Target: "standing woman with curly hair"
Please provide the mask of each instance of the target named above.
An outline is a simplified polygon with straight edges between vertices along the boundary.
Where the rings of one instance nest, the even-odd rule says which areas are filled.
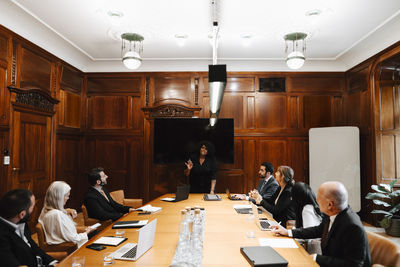
[[[214,146],[211,142],[203,141],[199,145],[199,152],[191,156],[189,160],[185,162],[186,168],[184,172],[185,175],[190,177],[190,193],[207,193],[214,194],[216,182],[217,170],[217,165],[216,160],[214,156]]]

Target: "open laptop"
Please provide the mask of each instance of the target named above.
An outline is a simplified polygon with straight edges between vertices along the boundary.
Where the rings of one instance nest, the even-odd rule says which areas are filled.
[[[175,198],[163,198],[160,200],[171,202],[177,202],[179,201],[188,199],[188,198],[190,191],[190,185],[184,185],[180,186],[177,186],[176,193],[176,194]]]
[[[157,218],[140,229],[139,232],[138,243],[127,243],[116,251],[111,254],[115,259],[120,260],[136,261],[138,259],[148,250],[153,246],[155,235],[157,220]]]
[[[234,195],[231,195],[229,190],[227,187],[226,192],[228,199],[235,201],[239,200],[243,200],[241,199],[236,198]]]
[[[258,211],[258,209],[256,205],[250,202],[252,207],[252,212],[255,217],[255,222],[262,231],[271,231],[271,228],[270,230],[269,226],[274,225],[278,225],[280,224],[276,222],[268,219],[266,218],[260,218]]]

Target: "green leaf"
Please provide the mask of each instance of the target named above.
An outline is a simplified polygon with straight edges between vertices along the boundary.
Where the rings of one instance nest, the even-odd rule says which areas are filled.
[[[400,204],[397,204],[397,205],[393,207],[393,208],[388,211],[393,214],[397,213],[400,209]]]
[[[395,185],[398,181],[398,179],[393,180],[389,185],[391,189],[392,187],[393,189],[394,183]]]
[[[383,205],[385,207],[390,207],[391,205],[384,201],[382,201],[378,199],[375,199],[373,200],[374,204],[379,205]]]
[[[385,217],[379,222],[382,227],[385,228],[386,228],[390,227],[390,223],[389,219],[390,219],[389,217]]]
[[[387,211],[379,210],[374,210],[370,213],[373,214],[384,214],[386,216],[392,216],[393,214]]]
[[[371,188],[375,191],[379,192],[380,193],[388,193],[383,187],[383,189],[377,185],[371,185]]]
[[[365,198],[368,199],[374,199],[387,198],[391,198],[386,194],[388,193],[373,193],[371,192],[367,194]]]
[[[391,187],[387,184],[382,184],[378,185],[378,187],[379,189],[389,193],[391,192]]]

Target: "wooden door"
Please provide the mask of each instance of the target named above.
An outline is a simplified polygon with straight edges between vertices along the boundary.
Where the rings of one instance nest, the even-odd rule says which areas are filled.
[[[30,228],[34,230],[33,225],[37,220],[43,206],[44,197],[47,189],[52,180],[51,170],[52,162],[51,156],[52,150],[52,120],[54,113],[50,110],[51,104],[48,110],[44,109],[44,105],[35,106],[31,106],[30,103],[38,103],[38,101],[28,101],[22,100],[27,98],[17,96],[12,103],[12,130],[11,128],[12,144],[10,171],[11,173],[9,183],[10,189],[23,188],[28,189],[33,192],[36,198],[36,206],[32,215]],[[20,95],[30,96],[33,93],[20,92]],[[33,99],[45,99],[43,98],[33,97]]]

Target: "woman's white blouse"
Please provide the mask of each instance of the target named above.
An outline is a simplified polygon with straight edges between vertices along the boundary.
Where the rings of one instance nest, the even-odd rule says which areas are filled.
[[[305,228],[319,225],[321,223],[322,219],[322,218],[315,213],[314,208],[311,204],[308,204],[303,207],[302,214],[303,228]]]
[[[47,244],[59,244],[65,242],[70,242],[77,243],[79,247],[83,245],[87,240],[88,242],[88,237],[86,233],[77,233],[76,226],[74,222],[70,216],[63,212],[57,209],[52,209],[44,214],[42,213],[39,218],[39,221],[44,229]]]

